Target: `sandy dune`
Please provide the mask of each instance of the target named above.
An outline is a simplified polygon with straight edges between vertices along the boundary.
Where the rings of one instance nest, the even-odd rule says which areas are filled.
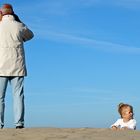
[[[87,128],[25,128],[21,130],[17,130],[13,128],[5,128],[1,130],[0,131],[0,139],[3,140],[139,140],[140,138],[140,131],[127,130],[121,131],[115,131],[108,129]]]

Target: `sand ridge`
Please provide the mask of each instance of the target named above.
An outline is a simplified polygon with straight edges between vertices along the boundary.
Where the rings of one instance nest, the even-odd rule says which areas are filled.
[[[26,128],[19,130],[12,128],[5,128],[0,130],[0,138],[3,140],[139,140],[140,138],[140,131],[129,130],[117,131],[112,130],[108,129],[96,128]]]

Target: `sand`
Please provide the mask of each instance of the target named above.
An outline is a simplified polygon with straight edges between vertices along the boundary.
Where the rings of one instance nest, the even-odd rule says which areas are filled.
[[[25,128],[21,130],[17,130],[14,128],[5,128],[0,130],[0,139],[3,140],[139,140],[140,138],[140,131],[128,130],[116,131],[108,129],[94,128]]]

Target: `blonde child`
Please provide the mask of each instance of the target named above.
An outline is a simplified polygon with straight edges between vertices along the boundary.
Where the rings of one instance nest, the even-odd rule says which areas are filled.
[[[120,103],[118,106],[118,111],[121,117],[121,118],[116,121],[111,127],[111,129],[115,130],[119,130],[117,129],[122,130],[128,129],[135,130],[136,128],[136,121],[137,120],[133,119],[134,112],[133,114],[133,108],[132,106],[128,104]]]

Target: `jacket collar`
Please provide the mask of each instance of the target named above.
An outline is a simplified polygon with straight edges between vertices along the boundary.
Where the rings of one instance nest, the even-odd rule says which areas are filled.
[[[9,20],[13,21],[14,20],[14,16],[12,15],[4,15],[2,18],[2,20]]]

